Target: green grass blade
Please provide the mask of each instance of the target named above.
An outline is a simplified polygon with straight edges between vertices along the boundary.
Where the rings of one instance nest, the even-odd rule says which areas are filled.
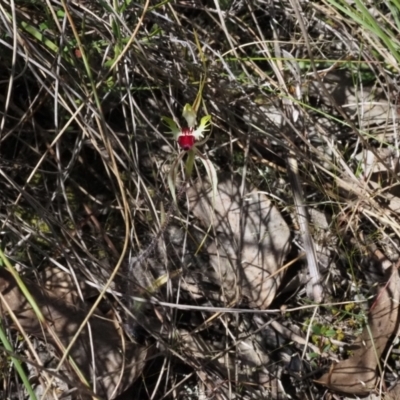
[[[37,398],[34,392],[20,360],[12,356],[10,356],[13,363],[18,374],[22,381],[24,386],[28,393],[30,399],[36,400]],[[0,339],[5,349],[10,352],[15,352],[11,344],[8,340],[7,336],[3,328],[3,324],[0,324]]]

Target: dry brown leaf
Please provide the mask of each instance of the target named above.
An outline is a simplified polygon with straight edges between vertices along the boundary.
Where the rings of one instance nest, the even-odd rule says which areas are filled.
[[[400,186],[396,177],[400,169],[399,160],[395,151],[390,147],[377,149],[373,152],[370,150],[363,151],[355,157],[362,165],[364,171],[363,174],[366,180],[372,189],[375,195],[382,199],[390,210],[398,214],[400,210]],[[377,160],[376,154],[381,159]]]
[[[398,383],[393,387],[392,387],[390,391],[385,395],[384,399],[387,400],[393,400],[400,399],[400,383]]]
[[[212,203],[212,192],[209,186],[203,187],[200,182],[194,187],[188,189],[190,209],[197,218],[201,220],[206,230],[212,226],[211,234],[216,238],[208,244],[207,251],[210,257],[210,262],[215,272],[210,279],[222,286],[223,292],[223,299],[228,302],[239,300],[241,295],[245,296],[252,305],[265,310],[275,297],[276,291],[282,279],[283,271],[279,271],[289,250],[290,231],[282,216],[265,195],[252,191],[244,191],[245,198],[241,199],[240,192],[241,183],[239,179],[220,179],[214,207]]]
[[[48,266],[38,274],[40,282],[43,282],[43,286],[48,293],[56,293],[58,298],[68,303],[72,303],[73,304],[80,301],[79,294],[76,285],[79,285],[80,292],[84,298],[95,297],[97,292],[95,288],[89,286],[84,283],[85,276],[75,273],[76,278],[62,270],[53,266]]]
[[[368,327],[365,327],[361,335],[355,342],[352,347],[353,353],[352,357],[333,366],[329,372],[324,375],[316,382],[326,386],[333,390],[349,394],[357,394],[361,395],[370,393],[375,387],[379,373],[378,368],[378,362],[386,346],[389,339],[393,334],[397,328],[398,322],[398,306],[400,287],[400,279],[397,267],[391,267],[392,274],[389,279],[388,285],[379,292],[376,302],[370,312]]]
[[[349,116],[357,115],[357,119],[361,129],[367,129],[371,124],[376,125],[382,123],[382,124],[393,118],[393,106],[385,94],[374,85],[363,85],[360,87],[355,86],[352,75],[346,71],[342,70],[329,71],[323,78],[323,84],[338,105],[340,105]],[[325,104],[331,104],[330,98],[326,96],[318,80],[310,83],[309,92],[310,96],[315,96],[322,100]]]
[[[94,315],[90,320],[90,330],[86,327],[81,333],[79,338],[72,348],[70,354],[82,373],[89,381],[94,375],[96,379],[96,394],[105,399],[112,399],[129,387],[141,373],[146,359],[146,348],[132,343],[125,343],[124,351],[121,338],[112,321]],[[40,288],[34,283],[26,281],[27,288],[38,304],[46,320],[63,344],[66,348],[87,314],[80,303],[71,304],[65,301],[63,291],[59,297],[56,291],[50,293]],[[0,270],[0,289],[4,299],[15,315],[26,333],[40,337],[54,344],[52,337],[40,323],[29,303],[21,292],[12,276],[4,268]],[[70,368],[71,372],[67,378],[71,381],[77,381],[76,377]],[[93,361],[91,353],[91,346],[93,347],[95,367],[93,371]],[[86,398],[84,394],[81,398]]]

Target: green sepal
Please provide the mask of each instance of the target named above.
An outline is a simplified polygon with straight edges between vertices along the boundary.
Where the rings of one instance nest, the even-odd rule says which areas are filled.
[[[187,123],[189,128],[193,128],[195,126],[196,122],[196,112],[192,107],[190,104],[186,104],[184,107],[182,115],[185,119]]]
[[[174,120],[168,117],[162,116],[161,118],[162,122],[170,129],[170,131],[165,133],[168,133],[173,134],[174,138],[176,140],[181,132],[181,130]]]

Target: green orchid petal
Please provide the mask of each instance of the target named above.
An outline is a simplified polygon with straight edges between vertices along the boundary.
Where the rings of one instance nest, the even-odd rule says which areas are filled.
[[[189,103],[184,106],[183,112],[182,114],[185,119],[187,122],[189,128],[193,128],[195,126],[196,122],[196,112]]]
[[[199,127],[193,133],[196,139],[197,140],[198,140],[204,137],[204,133],[208,131],[209,131],[211,123],[211,115],[206,115],[201,119]]]
[[[163,122],[170,130],[168,133],[173,134],[175,140],[176,140],[181,132],[181,130],[178,126],[175,121],[174,121],[170,118],[163,116],[161,118]]]

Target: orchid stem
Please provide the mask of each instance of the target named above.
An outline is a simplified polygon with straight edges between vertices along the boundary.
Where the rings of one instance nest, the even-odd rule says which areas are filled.
[[[185,164],[185,177],[186,181],[188,181],[192,175],[195,157],[195,151],[192,149],[187,152],[187,160]]]

